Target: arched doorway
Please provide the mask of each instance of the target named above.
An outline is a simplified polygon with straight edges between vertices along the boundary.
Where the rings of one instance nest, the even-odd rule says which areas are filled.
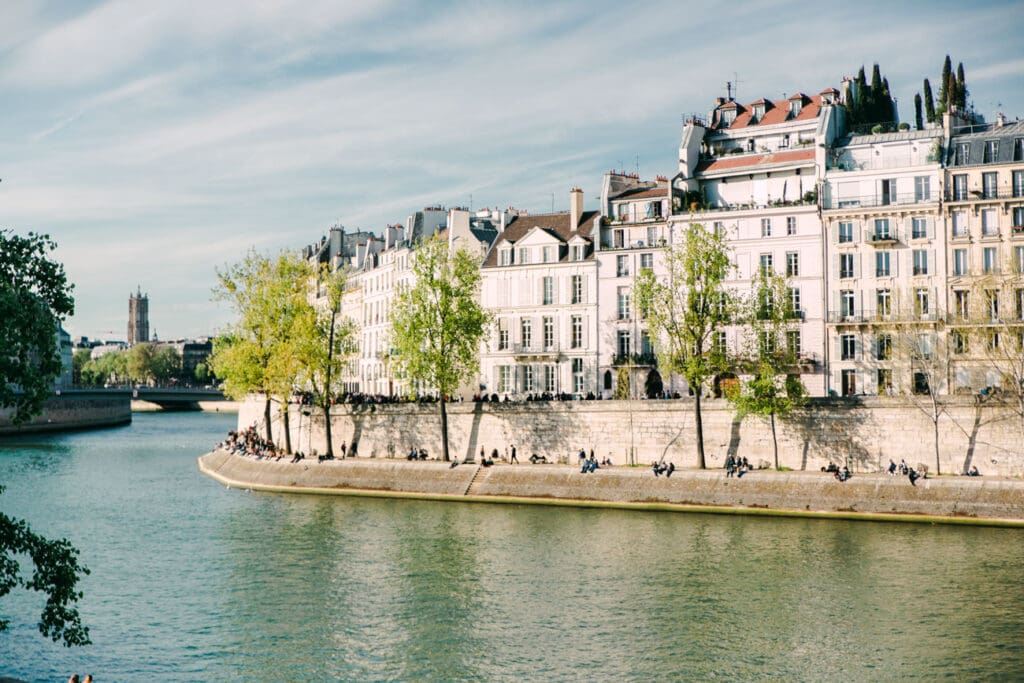
[[[660,397],[663,391],[663,383],[661,375],[656,369],[652,369],[648,374],[645,383],[645,392],[648,398],[655,398]]]
[[[735,391],[739,390],[740,386],[738,378],[734,373],[726,372],[715,377],[713,387],[713,391],[715,398],[721,398],[726,396]]]
[[[604,390],[610,391],[612,388],[612,374],[610,370],[606,370],[604,375],[603,386]]]

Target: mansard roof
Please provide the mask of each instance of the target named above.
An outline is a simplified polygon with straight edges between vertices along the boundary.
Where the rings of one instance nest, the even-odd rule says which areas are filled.
[[[611,198],[611,201],[616,201],[655,198],[668,198],[668,187],[657,187],[655,188],[637,188],[625,191]]]
[[[504,246],[512,246],[536,228],[541,228],[564,243],[576,236],[582,237],[589,240],[593,232],[595,220],[600,214],[595,211],[584,211],[577,226],[570,226],[570,216],[568,212],[519,216],[514,219],[499,235],[483,264],[483,267],[493,267],[498,265],[498,251]],[[567,260],[568,255],[562,255],[561,261]]]
[[[728,102],[716,108],[711,126],[712,130],[731,130],[754,126],[763,126],[784,123],[788,121],[809,121],[815,119],[819,114],[822,103],[822,95],[809,96],[802,93],[797,93],[789,98],[773,101],[762,98],[747,105],[739,105],[734,102]],[[720,112],[724,109],[736,108],[737,112],[735,120],[730,124],[726,125],[721,119]],[[794,117],[790,117],[790,101],[797,99],[802,102],[801,111]],[[763,104],[765,110],[763,115],[755,121],[753,117],[753,106]],[[826,90],[824,94],[830,92]]]
[[[726,155],[700,161],[696,172],[702,174],[743,169],[805,162],[813,163],[816,151],[812,148],[780,152],[756,154]]]

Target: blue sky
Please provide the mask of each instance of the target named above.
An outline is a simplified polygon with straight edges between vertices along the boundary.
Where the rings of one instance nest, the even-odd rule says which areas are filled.
[[[707,111],[738,73],[740,101],[822,90],[878,60],[899,100],[902,120],[913,120],[913,96],[926,76],[936,85],[944,55],[964,63],[971,97],[984,115],[1024,116],[1024,2],[805,3],[770,0],[732,3],[490,2],[185,1],[113,0],[105,2],[41,3],[6,0],[0,6],[0,226],[51,233],[76,289],[77,311],[66,327],[75,335],[124,339],[128,294],[138,285],[150,295],[150,322],[162,339],[214,333],[232,319],[231,311],[209,300],[217,267],[241,258],[249,247],[270,253],[316,240],[334,222],[375,231],[426,205],[513,206],[539,212],[567,207],[569,188],[579,185],[592,208],[605,170],[638,167],[642,177],[674,173],[682,114]]]

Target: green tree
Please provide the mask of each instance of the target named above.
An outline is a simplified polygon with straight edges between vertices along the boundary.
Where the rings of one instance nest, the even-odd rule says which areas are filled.
[[[129,380],[137,384],[148,384],[154,379],[153,362],[156,351],[154,345],[150,343],[138,343],[131,347],[126,356],[126,368]]]
[[[936,113],[932,90],[929,80],[926,78],[923,83],[923,85],[925,116],[927,122],[932,123],[936,121]]]
[[[452,252],[446,241],[435,236],[417,248],[413,258],[414,284],[399,291],[393,310],[391,333],[392,346],[397,350],[397,366],[410,378],[436,389],[440,394],[439,400],[443,457],[447,462],[449,454],[446,400],[464,382],[474,377],[478,369],[480,344],[486,337],[490,318],[479,303],[480,274],[478,258],[464,250]]]
[[[47,596],[38,624],[40,633],[56,642],[63,640],[65,647],[90,644],[89,629],[82,624],[76,605],[83,593],[77,589],[80,577],[91,572],[78,562],[79,551],[65,539],[53,541],[34,533],[26,522],[0,513],[0,599],[19,587],[43,593]],[[35,568],[30,576],[23,576],[23,564],[21,559],[27,557]],[[8,630],[11,620],[0,618],[0,632]],[[5,488],[0,486],[0,495]]]
[[[706,467],[701,410],[701,396],[705,383],[729,366],[724,350],[715,343],[717,332],[730,322],[734,312],[734,298],[724,284],[731,270],[730,251],[723,234],[706,230],[702,225],[693,225],[686,233],[681,244],[675,244],[662,249],[665,273],[656,277],[651,269],[644,269],[636,280],[635,291],[639,311],[648,324],[648,328],[659,358],[659,367],[683,377],[695,396],[696,445],[698,466]]]
[[[924,121],[922,107],[922,98],[920,93],[915,93],[914,101],[915,113],[915,122],[916,130],[922,130],[924,126]]]
[[[157,383],[167,383],[173,378],[177,377],[181,374],[182,361],[181,357],[175,349],[167,346],[161,346],[155,350],[152,359],[151,367],[152,375]]]
[[[356,336],[357,330],[355,322],[349,318],[338,318],[345,284],[344,272],[334,271],[325,263],[318,276],[318,290],[324,293],[319,305],[308,303],[296,317],[292,335],[293,345],[298,366],[298,380],[312,393],[314,405],[322,410],[325,421],[326,453],[333,458],[334,452],[330,411],[334,399],[343,389],[343,374],[351,358],[357,351]]]
[[[271,401],[279,401],[284,422],[285,451],[291,452],[287,405],[294,385],[295,362],[289,346],[289,338],[295,319],[308,293],[307,263],[294,254],[285,251],[273,260],[251,250],[243,260],[218,272],[218,284],[214,291],[215,298],[229,302],[237,312],[238,319],[225,335],[216,341],[209,362],[216,375],[224,380],[224,394],[239,400],[251,392],[264,395],[264,416],[265,438],[272,441]]]
[[[938,97],[938,104],[936,112],[939,117],[948,110],[948,106],[950,95],[949,85],[952,72],[951,59],[947,53],[943,64],[940,85],[940,89]]]
[[[212,376],[206,363],[201,362],[196,365],[193,375],[193,379],[200,384],[206,384],[211,380]]]
[[[784,419],[796,408],[804,404],[807,392],[798,375],[792,372],[798,362],[796,345],[789,343],[788,333],[797,330],[798,312],[794,309],[787,279],[777,274],[762,273],[755,279],[744,317],[746,323],[747,337],[743,357],[754,377],[742,384],[739,391],[727,396],[734,405],[740,418],[750,415],[757,415],[768,420],[772,431],[774,466],[779,470],[776,418]]]
[[[964,69],[962,62],[958,62],[956,77],[956,94],[955,99],[957,105],[962,112],[966,112],[967,106],[967,95],[968,93],[966,85]]]
[[[6,230],[0,230],[0,350],[0,408],[13,408],[12,422],[22,424],[41,412],[45,401],[52,393],[54,379],[61,373],[62,365],[55,338],[58,327],[65,318],[73,313],[74,303],[71,293],[73,287],[67,281],[63,266],[48,257],[57,245],[47,236],[31,233],[23,237]]]
[[[76,350],[73,355],[72,361],[73,375],[73,384],[78,385],[85,384],[82,377],[82,368],[91,360],[91,349],[82,348]]]

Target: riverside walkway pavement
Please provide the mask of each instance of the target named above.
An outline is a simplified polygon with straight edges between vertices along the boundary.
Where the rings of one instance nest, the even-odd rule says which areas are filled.
[[[987,477],[942,476],[919,480],[913,487],[905,476],[855,473],[849,481],[839,482],[830,473],[754,470],[741,478],[725,476],[724,470],[677,469],[671,478],[655,477],[649,467],[606,467],[585,475],[576,467],[556,464],[480,466],[472,463],[452,467],[446,462],[359,458],[319,462],[315,461],[260,460],[217,450],[198,458],[201,472],[228,486],[254,490],[297,493],[399,497],[435,500],[723,513],[1004,526],[1024,528],[1024,480]]]

